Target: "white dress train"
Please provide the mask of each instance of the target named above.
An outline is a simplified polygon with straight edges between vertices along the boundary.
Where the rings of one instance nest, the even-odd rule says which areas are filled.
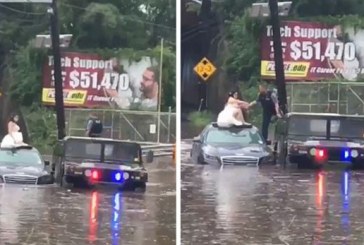
[[[235,106],[228,104],[227,104],[223,110],[219,113],[217,120],[217,125],[220,127],[230,127],[236,125],[234,126],[239,126],[243,125],[243,122],[240,121],[235,118],[234,114],[237,109]]]
[[[22,145],[24,145],[23,138],[23,136],[21,132],[14,132],[10,135],[11,134],[8,134],[3,138],[0,146],[1,148],[12,147]]]

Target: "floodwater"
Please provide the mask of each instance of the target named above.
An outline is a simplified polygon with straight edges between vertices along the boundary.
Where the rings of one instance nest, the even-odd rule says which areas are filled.
[[[182,156],[182,245],[206,244],[279,245],[283,244],[302,245],[312,244],[319,245],[342,245],[346,244],[355,245],[364,245],[364,172],[360,171],[350,172],[338,169],[332,169],[320,171],[308,170],[299,170],[293,167],[286,169],[274,166],[266,166],[261,168],[241,166],[227,166],[221,171],[216,167],[205,165],[196,165],[190,161],[188,151],[190,147],[190,142],[182,144],[183,151]]]
[[[175,216],[176,197],[175,186],[175,168],[172,164],[172,158],[168,157],[146,165],[149,172],[149,181],[146,193],[119,192],[115,189],[106,188],[91,190],[67,190],[56,186],[30,187],[5,185],[0,187],[0,245],[12,244],[17,245],[70,245],[74,244],[115,245],[121,244],[150,245],[154,244],[163,245],[175,244]]]

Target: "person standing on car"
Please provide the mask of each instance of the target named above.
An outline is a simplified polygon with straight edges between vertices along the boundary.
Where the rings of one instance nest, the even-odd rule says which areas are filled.
[[[261,84],[260,86],[259,84],[259,91],[258,96],[256,100],[250,103],[249,107],[251,107],[259,103],[261,104],[263,112],[262,128],[261,129],[264,140],[267,141],[268,137],[269,126],[271,122],[271,121],[274,116],[281,117],[281,114],[279,109],[278,100],[276,95],[277,94],[272,91],[268,90],[266,85]]]
[[[102,121],[99,118],[96,113],[91,113],[87,123],[86,132],[86,136],[89,137],[100,137],[103,131],[103,125]]]

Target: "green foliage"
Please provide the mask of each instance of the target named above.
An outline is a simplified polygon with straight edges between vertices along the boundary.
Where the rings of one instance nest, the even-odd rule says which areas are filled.
[[[57,131],[56,124],[56,116],[54,112],[45,108],[39,107],[30,108],[24,106],[22,112],[25,117],[27,124],[27,128],[31,129],[29,133],[29,137],[31,140],[32,145],[36,147],[40,151],[44,154],[51,154],[53,147],[57,141],[57,137],[56,132]]]
[[[46,51],[33,48],[29,45],[25,47],[20,49],[19,49],[17,53],[11,58],[9,60],[8,72],[10,81],[10,88],[8,92],[13,100],[17,101],[20,105],[32,105],[33,103],[38,104],[41,100],[42,80],[40,66],[41,68],[46,56]]]
[[[188,116],[188,118],[191,122],[193,126],[198,127],[203,127],[210,123],[212,120],[214,116],[211,112],[207,111],[201,111],[203,112],[196,111],[191,113]]]

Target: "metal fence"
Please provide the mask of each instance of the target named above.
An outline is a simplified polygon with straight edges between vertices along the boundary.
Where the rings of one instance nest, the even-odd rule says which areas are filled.
[[[337,113],[351,115],[357,114],[360,115],[364,115],[364,83],[358,83],[320,82],[310,83],[312,82],[298,82],[296,83],[287,83],[287,92],[289,111],[294,112],[305,112],[322,113],[326,112],[331,113]]]
[[[79,109],[66,109],[66,125],[67,135],[76,136],[84,136],[87,120],[91,112],[96,112],[102,121],[103,121],[104,127],[103,137],[144,142],[169,143],[175,142],[176,128],[176,114],[171,112],[160,112],[160,123],[159,138],[158,135],[158,118],[159,114],[156,112],[129,111],[111,110],[101,110]]]

